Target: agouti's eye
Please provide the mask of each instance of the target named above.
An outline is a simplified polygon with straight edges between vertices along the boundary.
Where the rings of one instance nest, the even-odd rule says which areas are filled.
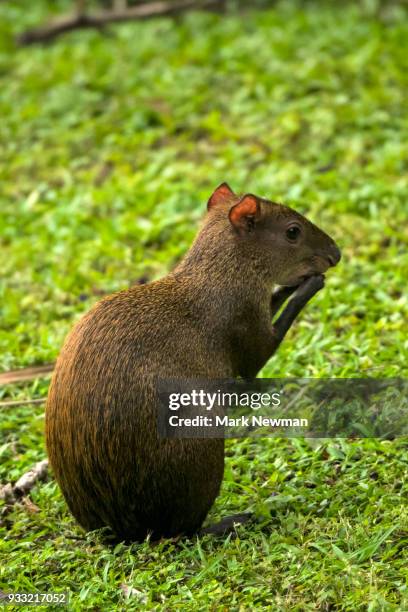
[[[289,241],[294,242],[296,241],[299,236],[301,231],[299,227],[297,226],[290,226],[286,231],[286,237]]]

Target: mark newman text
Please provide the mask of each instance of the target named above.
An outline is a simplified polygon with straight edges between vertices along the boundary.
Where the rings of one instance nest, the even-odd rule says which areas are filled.
[[[260,415],[242,416],[234,418],[226,416],[219,416],[211,417],[204,415],[199,415],[192,418],[185,418],[175,415],[171,415],[169,419],[169,425],[172,427],[243,427],[308,427],[308,419],[302,418],[277,418],[265,417]]]

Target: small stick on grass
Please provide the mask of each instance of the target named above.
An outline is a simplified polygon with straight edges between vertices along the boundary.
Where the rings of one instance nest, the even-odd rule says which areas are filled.
[[[0,386],[5,385],[21,382],[29,381],[48,376],[53,371],[55,364],[51,363],[38,366],[34,366],[13,370],[6,372],[0,373]]]
[[[40,404],[45,403],[46,399],[45,396],[44,398],[28,399],[20,400],[16,400],[6,401],[0,402],[0,408],[16,407],[19,406],[34,404]]]
[[[28,494],[37,482],[45,479],[48,473],[48,460],[44,459],[36,464],[27,472],[20,477],[14,485],[8,483],[0,488],[0,499],[5,500],[8,504],[12,504]]]

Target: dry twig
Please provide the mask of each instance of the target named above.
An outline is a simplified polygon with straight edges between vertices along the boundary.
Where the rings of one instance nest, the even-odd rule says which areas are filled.
[[[15,370],[7,371],[9,372],[0,373],[0,385],[6,385],[21,382],[29,381],[34,380],[38,378],[44,377],[52,373],[55,364],[45,364],[45,365],[29,367]]]
[[[46,399],[45,396],[44,398],[28,399],[16,400],[4,401],[0,402],[0,408],[16,407],[18,406],[34,404],[40,404],[45,403]]]
[[[8,483],[0,487],[0,499],[5,500],[9,505],[14,503],[29,493],[37,481],[41,481],[45,479],[48,473],[48,460],[45,459],[34,465],[34,467],[20,477],[14,485]]]
[[[41,27],[28,30],[17,36],[17,44],[24,45],[49,41],[61,34],[77,29],[90,28],[101,28],[108,24],[128,21],[138,19],[138,20],[161,16],[168,16],[177,14],[190,9],[224,8],[225,0],[177,0],[173,1],[156,1],[120,9],[118,3],[114,9],[88,13],[84,12],[84,8],[81,2],[80,9],[69,15],[65,15]]]

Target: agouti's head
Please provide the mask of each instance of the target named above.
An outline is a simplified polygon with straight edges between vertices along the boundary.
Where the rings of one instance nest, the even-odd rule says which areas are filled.
[[[218,227],[218,237],[222,233],[232,239],[237,248],[242,251],[261,273],[266,273],[276,284],[290,286],[299,284],[306,278],[315,274],[324,274],[329,267],[334,266],[339,262],[341,255],[340,251],[333,239],[303,216],[290,208],[250,194],[237,196],[225,182],[214,191],[208,202],[208,226]]]

